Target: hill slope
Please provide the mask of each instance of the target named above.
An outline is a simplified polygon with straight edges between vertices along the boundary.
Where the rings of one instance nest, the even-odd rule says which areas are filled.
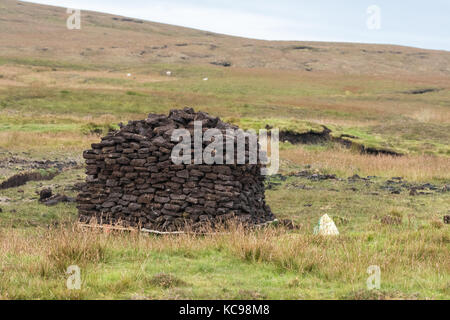
[[[96,12],[82,11],[82,30],[67,30],[66,25],[67,14],[64,8],[8,0],[4,0],[0,5],[0,44],[2,57],[27,57],[96,64],[124,64],[177,63],[202,64],[229,62],[232,66],[248,68],[267,68],[315,71],[327,71],[335,73],[380,75],[385,74],[401,74],[439,76],[450,76],[450,51],[436,51],[397,46],[341,43],[270,41],[255,40],[222,35],[198,30],[126,18]]]

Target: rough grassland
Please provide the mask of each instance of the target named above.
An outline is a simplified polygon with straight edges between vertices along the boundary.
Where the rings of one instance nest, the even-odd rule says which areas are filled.
[[[347,95],[328,77],[293,80],[289,74],[277,73],[276,83],[268,71],[247,71],[224,70],[213,67],[200,69],[211,79],[203,82],[195,67],[184,67],[179,71],[184,75],[157,82],[141,82],[126,79],[121,82],[101,82],[115,85],[115,90],[98,86],[73,88],[68,82],[60,81],[54,86],[21,78],[24,86],[3,87],[1,91],[0,145],[5,159],[12,156],[29,159],[73,159],[81,163],[80,152],[99,138],[94,132],[103,132],[121,121],[143,118],[148,112],[167,112],[170,108],[191,105],[200,110],[259,126],[274,125],[272,118],[300,133],[307,128],[292,123],[317,127],[324,124],[340,132],[379,142],[382,146],[400,149],[409,155],[401,157],[363,155],[356,151],[331,144],[315,145],[281,144],[281,173],[297,172],[307,167],[322,173],[333,173],[344,179],[355,174],[380,176],[374,185],[367,186],[361,182],[351,185],[342,181],[312,182],[303,178],[290,178],[275,189],[267,191],[268,202],[278,217],[292,219],[301,226],[298,231],[270,230],[256,232],[235,231],[231,234],[206,237],[139,237],[135,235],[109,235],[81,233],[70,228],[77,215],[73,204],[64,204],[49,208],[38,203],[36,192],[49,185],[55,192],[76,195],[66,187],[83,180],[83,169],[68,170],[51,181],[30,182],[25,186],[1,191],[0,294],[1,298],[130,298],[135,299],[247,298],[300,299],[323,298],[344,299],[449,298],[450,242],[449,227],[441,222],[443,215],[448,213],[449,193],[436,192],[412,197],[405,191],[398,195],[378,188],[390,177],[401,176],[414,183],[433,182],[441,188],[450,182],[450,162],[448,156],[448,93],[431,93],[429,100],[419,104],[408,96],[389,89],[391,81],[377,80],[377,86],[363,88],[364,94]],[[343,223],[338,226],[342,235],[336,239],[321,239],[312,235],[312,230],[319,217],[325,212]],[[81,266],[83,281],[82,291],[66,290],[64,269],[73,263]],[[366,269],[371,265],[380,265],[382,272],[382,291],[370,292],[365,289]],[[380,220],[392,212],[399,212],[402,217],[401,225],[385,225]],[[5,179],[22,170],[20,166],[6,166],[0,170]],[[406,89],[413,87],[404,79],[396,85]],[[162,285],[152,278],[161,274],[165,277]],[[32,67],[21,65],[31,75],[37,72]],[[380,91],[391,91],[389,100]],[[431,115],[426,119],[416,116],[421,113]],[[87,80],[80,73],[78,83]],[[58,71],[48,73],[57,78]],[[144,77],[152,77],[150,70]]]
[[[0,299],[264,299],[450,299],[450,226],[443,223],[443,216],[450,214],[450,91],[448,53],[400,47],[350,44],[308,43],[305,49],[294,43],[275,43],[229,37],[145,22],[126,25],[102,14],[88,13],[85,31],[70,46],[62,40],[66,30],[58,24],[65,19],[61,9],[24,4],[22,8],[13,1],[4,1],[0,6],[9,22],[0,21],[0,41],[5,50],[0,56],[0,182],[17,173],[36,169],[37,160],[77,161],[80,166],[70,167],[50,181],[31,181],[25,185],[0,191]],[[298,228],[291,231],[279,226],[253,231],[237,228],[231,232],[205,236],[149,236],[134,234],[82,232],[75,228],[76,208],[71,202],[48,207],[38,202],[40,190],[50,187],[54,193],[76,196],[74,185],[85,179],[81,153],[107,131],[116,128],[119,122],[143,118],[150,112],[167,113],[169,109],[190,106],[227,119],[244,127],[259,129],[268,125],[295,132],[320,131],[323,124],[331,129],[334,137],[344,136],[368,147],[396,150],[405,156],[368,155],[332,142],[306,145],[280,144],[281,175],[269,178],[266,199],[278,218],[293,220]],[[313,236],[313,228],[325,212],[337,222],[341,236],[329,239]],[[82,290],[67,290],[65,269],[70,265],[81,266]],[[367,268],[377,264],[381,269],[381,289],[374,291],[366,290]],[[230,69],[211,65],[211,61],[236,57]],[[423,87],[440,89],[422,94],[410,93]],[[34,18],[40,21],[36,30],[28,28]],[[117,45],[124,39],[134,39],[133,44]],[[49,45],[46,51],[41,48],[43,41]],[[363,178],[350,178],[356,174]]]

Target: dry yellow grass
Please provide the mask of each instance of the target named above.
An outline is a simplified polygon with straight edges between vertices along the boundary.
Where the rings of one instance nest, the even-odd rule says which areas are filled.
[[[401,233],[391,232],[390,227],[374,225],[370,233],[370,245],[366,234],[328,238],[310,235],[309,232],[290,233],[280,228],[268,228],[257,231],[245,230],[238,227],[230,232],[202,236],[189,234],[173,236],[145,236],[138,234],[108,234],[93,232],[80,232],[71,227],[46,230],[36,230],[32,233],[15,230],[6,230],[0,237],[0,294],[2,298],[32,297],[37,295],[41,297],[74,298],[74,293],[66,289],[64,272],[69,265],[79,265],[84,273],[84,287],[77,297],[81,298],[120,294],[124,290],[146,290],[142,286],[150,282],[153,275],[143,272],[145,265],[150,264],[158,270],[171,270],[173,265],[186,262],[176,258],[181,256],[189,259],[191,265],[200,264],[204,268],[214,268],[214,256],[230,260],[230,268],[234,258],[238,259],[237,266],[241,268],[250,263],[255,273],[264,272],[269,266],[281,274],[289,273],[301,277],[303,289],[310,285],[309,281],[315,282],[314,286],[338,284],[334,291],[328,293],[328,297],[336,297],[340,287],[347,289],[364,287],[367,266],[378,265],[383,270],[382,277],[385,287],[401,288],[403,292],[412,292],[422,285],[428,286],[425,295],[430,291],[448,293],[448,283],[444,276],[450,272],[450,260],[446,259],[449,238],[445,230],[437,229],[432,233],[425,230],[402,229]],[[192,286],[203,286],[207,295],[208,287],[218,285],[206,274],[191,274],[190,268],[183,268],[182,276]],[[122,270],[121,285],[115,284],[106,276],[111,265],[115,268],[126,262],[128,266]],[[238,272],[227,275],[233,284],[233,277],[244,276],[251,279],[252,275],[242,275]],[[286,299],[291,292],[285,283],[283,291]],[[25,282],[29,284],[25,291],[16,284]],[[254,288],[265,290],[263,284],[254,283]],[[205,266],[202,254],[208,256],[209,266]]]
[[[413,119],[417,120],[421,122],[429,122],[448,123],[450,118],[450,114],[448,110],[443,108],[442,109],[432,108],[423,107],[420,110],[412,112],[410,116]]]
[[[373,175],[385,177],[401,176],[413,181],[424,181],[432,179],[442,179],[446,180],[450,179],[450,158],[446,157],[429,156],[425,155],[396,157],[387,155],[378,155],[378,156],[363,154],[359,154],[345,149],[337,148],[330,150],[307,150],[303,147],[299,147],[294,149],[280,150],[280,158],[289,162],[286,164],[293,163],[299,165],[312,165],[314,168],[327,170],[331,172],[338,172],[347,176],[355,174],[364,175]]]
[[[8,150],[29,151],[37,151],[46,152],[48,151],[63,152],[79,151],[94,141],[99,137],[90,135],[84,136],[77,133],[64,132],[56,133],[35,133],[15,131],[7,131],[5,132],[0,132],[0,147]]]
[[[59,70],[48,67],[38,67],[28,68],[5,64],[7,65],[0,65],[0,73],[3,77],[0,80],[0,87],[19,86],[44,86],[48,88],[80,89],[99,90],[124,90],[129,87],[155,82],[176,80],[176,77],[169,77],[160,75],[155,73],[151,74],[147,74],[135,73],[134,70],[121,71],[114,71],[102,70],[94,71],[72,70]]]

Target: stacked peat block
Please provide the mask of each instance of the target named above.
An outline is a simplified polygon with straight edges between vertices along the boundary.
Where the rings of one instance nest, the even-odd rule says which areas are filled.
[[[450,224],[450,215],[445,215],[443,219],[445,224]]]
[[[161,231],[176,231],[185,228],[198,229],[206,225],[213,226],[231,219],[236,219],[245,224],[260,224],[274,220],[274,216],[264,200],[264,176],[260,174],[263,166],[259,160],[256,164],[248,164],[248,150],[245,164],[194,164],[194,156],[189,164],[176,164],[171,160],[172,149],[178,142],[172,140],[172,132],[176,129],[187,129],[194,137],[194,121],[201,121],[203,130],[214,128],[225,134],[227,129],[237,128],[203,112],[195,112],[190,107],[182,110],[172,110],[168,116],[155,114],[150,114],[147,119],[139,121],[131,121],[126,125],[121,125],[120,130],[108,133],[99,143],[92,144],[92,149],[85,151],[83,155],[86,160],[86,183],[77,198],[80,221],[86,223],[115,224]],[[210,142],[203,142],[204,149]],[[192,155],[195,149],[192,141]]]

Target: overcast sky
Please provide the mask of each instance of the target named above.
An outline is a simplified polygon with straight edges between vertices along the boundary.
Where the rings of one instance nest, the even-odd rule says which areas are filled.
[[[259,39],[276,40],[299,40],[353,42],[396,44],[425,48],[450,50],[450,0],[375,0],[371,1],[361,0],[273,0],[269,1],[257,0],[173,0],[34,0],[30,2],[55,5],[62,7],[97,11],[158,22],[190,27],[213,32]]]

